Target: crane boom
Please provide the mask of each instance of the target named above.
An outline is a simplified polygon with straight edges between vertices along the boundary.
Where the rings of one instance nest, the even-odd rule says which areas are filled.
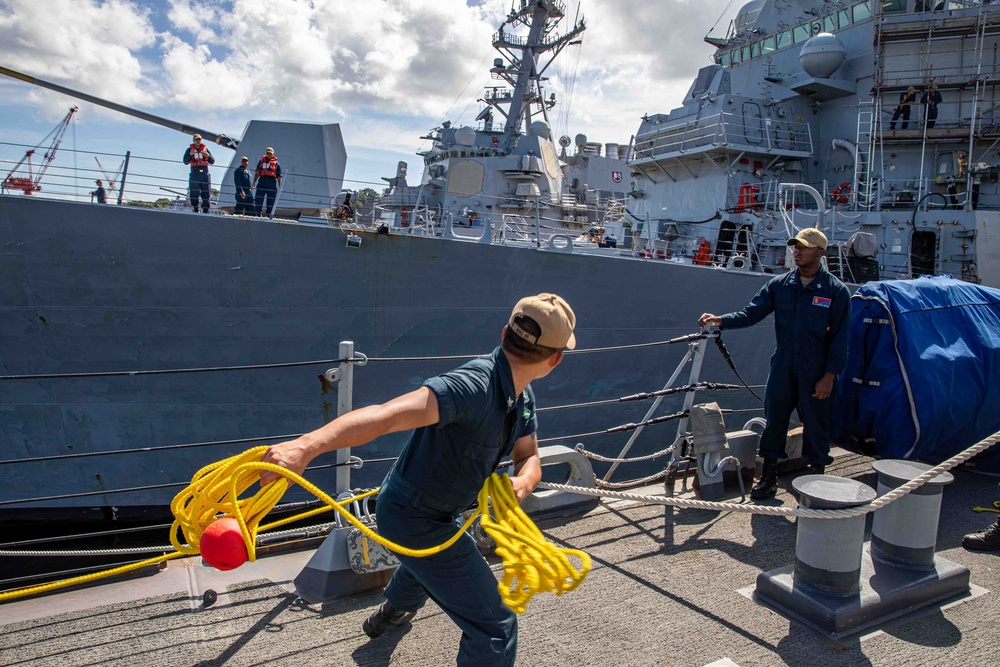
[[[218,134],[175,121],[141,111],[40,79],[0,66],[0,74],[70,96],[166,127],[188,134],[201,134],[204,139],[234,150],[238,148],[240,141],[223,134]]]
[[[75,105],[60,122],[42,141],[36,148],[28,150],[22,158],[9,173],[0,186],[4,190],[20,190],[29,196],[33,192],[41,190],[40,181],[55,157],[64,135],[74,114],[79,110]],[[50,137],[52,139],[44,154],[43,160],[37,173],[33,175],[31,158],[39,147],[49,141]],[[23,164],[27,165],[27,177],[13,176]]]

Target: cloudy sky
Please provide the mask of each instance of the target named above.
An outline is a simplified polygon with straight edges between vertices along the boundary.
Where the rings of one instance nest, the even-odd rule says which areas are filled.
[[[475,101],[490,82],[488,68],[496,54],[489,39],[511,7],[511,0],[118,0],[0,0],[0,65],[181,122],[238,137],[249,118],[340,122],[348,151],[347,187],[360,188],[391,175],[398,160],[408,160],[414,178],[421,164],[414,152],[427,146],[418,138],[443,120],[470,124],[482,106]],[[708,63],[713,50],[701,40],[711,30],[722,37],[742,0],[584,0],[579,10],[589,26],[580,45],[567,48],[550,70],[546,93],[555,92],[562,103],[551,114],[556,134],[585,132],[592,141],[627,143],[644,113],[663,112],[676,107],[698,69]],[[15,161],[25,150],[9,144],[37,145],[75,103],[81,108],[65,139],[58,165],[96,169],[92,156],[82,151],[140,155],[169,161],[144,165],[151,174],[172,170],[188,141],[180,134],[4,77],[0,94],[0,158]],[[564,30],[570,27],[578,3],[569,1]],[[101,161],[110,172],[121,159],[111,154]],[[229,151],[217,148],[220,165],[229,164]]]

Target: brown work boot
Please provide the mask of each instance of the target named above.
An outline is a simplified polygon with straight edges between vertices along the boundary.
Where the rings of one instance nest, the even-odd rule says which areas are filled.
[[[416,612],[406,612],[395,609],[389,601],[384,601],[363,623],[362,627],[365,634],[371,638],[376,638],[393,628],[402,626],[410,623],[414,617]]]
[[[976,533],[969,534],[964,536],[962,543],[965,548],[974,550],[987,551],[1000,550],[1000,518],[996,522],[985,529]]]
[[[777,489],[777,459],[764,459],[761,476],[758,482],[751,490],[750,497],[756,500],[762,500],[775,496]]]

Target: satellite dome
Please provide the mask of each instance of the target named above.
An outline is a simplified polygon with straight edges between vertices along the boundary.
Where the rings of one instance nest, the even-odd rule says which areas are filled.
[[[548,123],[543,120],[536,120],[530,124],[529,131],[531,135],[547,139],[550,135],[550,127]]]
[[[799,56],[800,64],[805,72],[810,76],[816,78],[827,78],[835,72],[844,62],[846,55],[846,48],[838,37],[830,33],[820,33],[807,40],[801,50]]]
[[[588,144],[588,139],[586,135],[581,133],[575,136],[575,146],[582,146]]]
[[[455,142],[460,145],[469,146],[475,145],[476,135],[475,131],[473,128],[466,126],[462,126],[455,131]]]

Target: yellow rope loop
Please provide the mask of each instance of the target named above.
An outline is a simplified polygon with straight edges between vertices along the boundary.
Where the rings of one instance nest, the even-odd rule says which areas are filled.
[[[973,510],[975,512],[987,512],[1000,513],[1000,500],[994,502],[992,508],[986,507],[974,507]]]
[[[268,447],[261,446],[207,466],[195,473],[190,484],[174,497],[170,507],[175,517],[171,530],[170,540],[176,552],[106,571],[0,594],[0,601],[41,593],[122,573],[181,556],[199,554],[204,530],[221,515],[236,518],[251,562],[256,560],[255,541],[259,533],[333,509],[368,538],[401,556],[426,557],[447,550],[465,533],[477,516],[482,516],[482,527],[497,543],[497,553],[503,560],[505,573],[497,588],[509,608],[520,614],[535,594],[552,591],[557,595],[577,588],[591,567],[590,557],[582,551],[554,547],[518,506],[509,477],[493,474],[484,484],[479,495],[479,506],[452,537],[443,544],[423,549],[411,549],[392,542],[377,533],[350,512],[347,505],[378,493],[377,488],[340,503],[296,473],[260,460]],[[292,481],[324,502],[325,506],[261,526],[260,522],[280,500]],[[258,482],[262,471],[269,471],[281,476],[246,498],[239,497]],[[582,564],[578,570],[569,562],[568,557],[577,557]],[[489,509],[491,501],[497,520],[491,519]],[[182,533],[186,544],[179,541]]]
[[[505,574],[497,586],[506,605],[518,614],[524,613],[528,602],[538,593],[552,592],[559,596],[578,587],[591,569],[590,555],[580,550],[557,547],[548,541],[518,504],[508,477],[492,474],[480,491],[478,512],[482,515],[481,526],[497,543],[496,553],[502,558]],[[580,559],[580,567],[575,569],[568,557]],[[490,518],[489,505],[491,500],[496,519]]]

